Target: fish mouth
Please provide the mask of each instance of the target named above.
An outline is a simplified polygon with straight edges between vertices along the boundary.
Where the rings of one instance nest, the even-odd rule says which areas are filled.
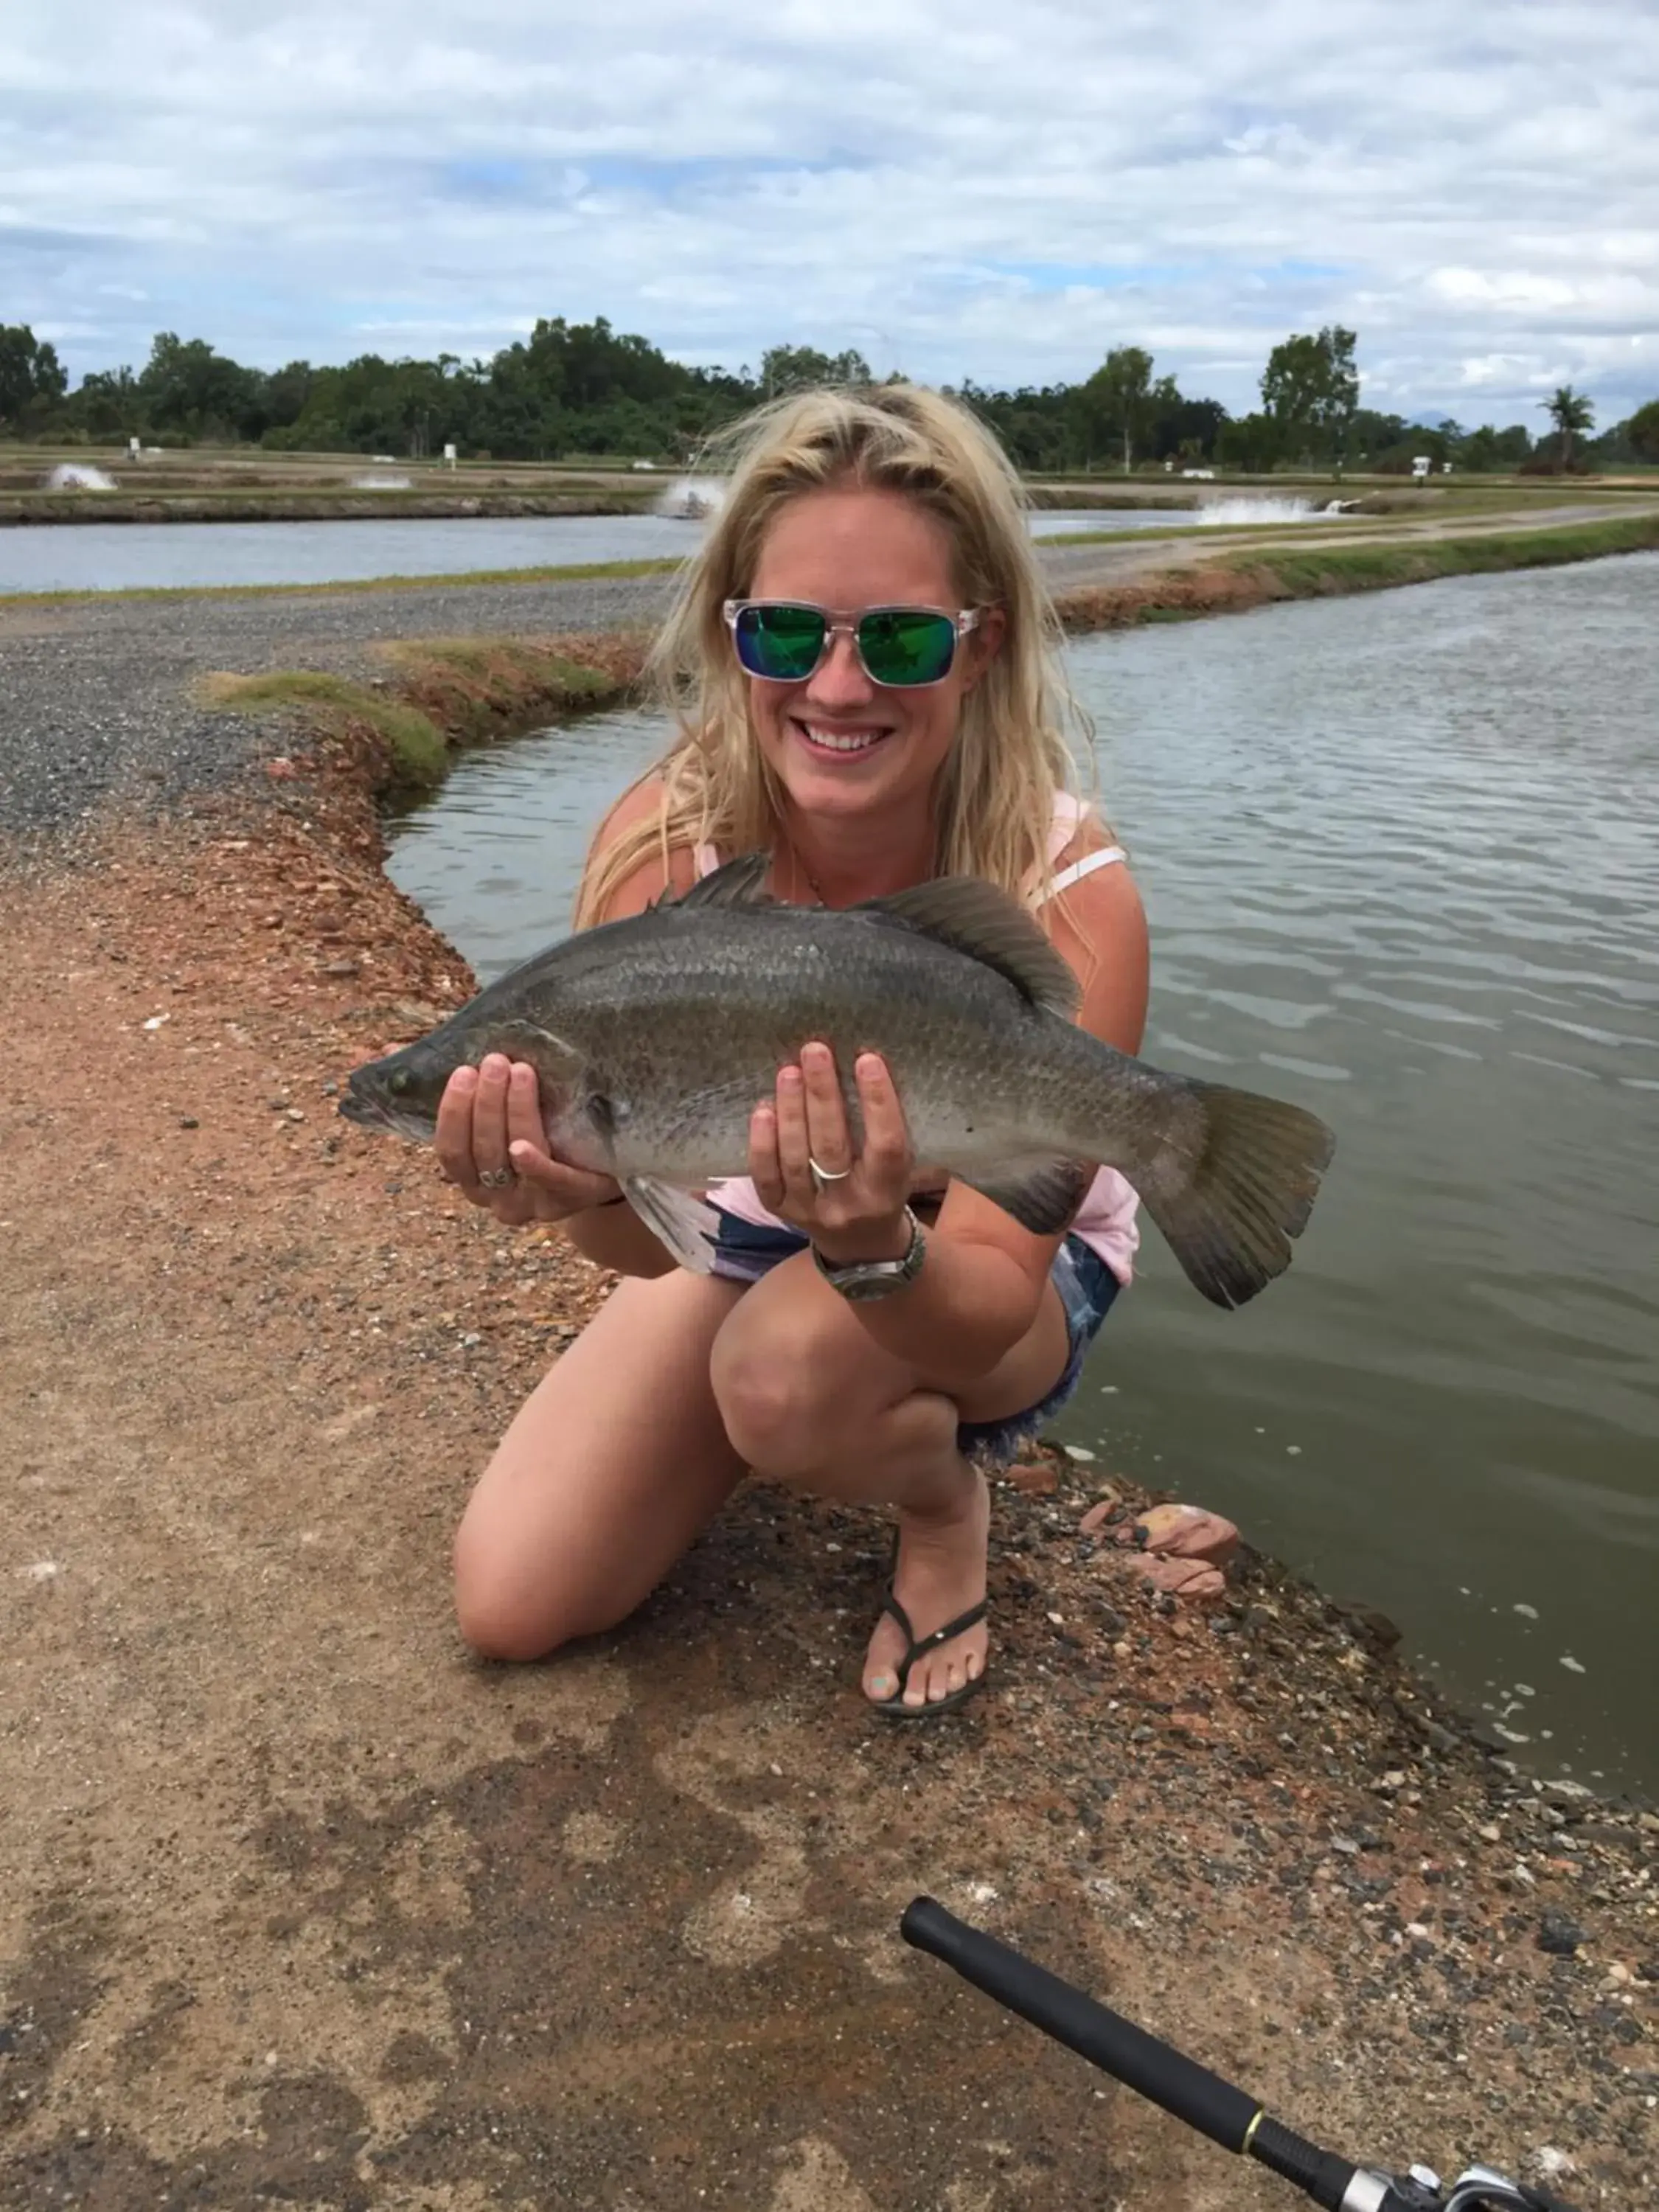
[[[798,743],[815,760],[838,767],[849,767],[872,758],[893,733],[891,726],[837,728],[829,724],[810,723],[803,718],[790,716],[790,726]]]
[[[389,1133],[416,1141],[428,1141],[435,1133],[435,1121],[393,1108],[371,1095],[349,1088],[337,1104],[338,1115],[356,1126],[377,1133]]]

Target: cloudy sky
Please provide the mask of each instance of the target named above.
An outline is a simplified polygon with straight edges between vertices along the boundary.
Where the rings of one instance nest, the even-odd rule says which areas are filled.
[[[143,359],[162,327],[264,366],[364,352],[489,354],[545,315],[606,316],[689,361],[740,364],[777,341],[860,348],[878,371],[1005,384],[1079,379],[1117,342],[1145,343],[1188,390],[1248,408],[1268,347],[1288,331],[1340,319],[1358,331],[1367,403],[1409,413],[1539,423],[1539,394],[1565,380],[1588,389],[1605,424],[1659,392],[1659,0],[5,0],[0,6],[0,321],[31,321],[75,374]]]

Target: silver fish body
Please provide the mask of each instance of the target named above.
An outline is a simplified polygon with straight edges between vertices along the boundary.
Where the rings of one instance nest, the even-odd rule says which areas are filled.
[[[855,1136],[860,1124],[851,1070],[860,1051],[880,1053],[891,1071],[918,1160],[973,1183],[1038,1234],[1065,1228],[1096,1164],[1116,1167],[1135,1188],[1199,1288],[1220,1304],[1241,1304],[1286,1265],[1333,1149],[1329,1130],[1300,1108],[1157,1070],[1075,1026],[1076,980],[1025,910],[988,884],[947,878],[848,911],[783,906],[757,896],[766,856],[750,854],[711,876],[684,898],[563,940],[499,980],[423,1040],[353,1074],[342,1109],[350,1119],[429,1137],[438,1097],[453,1069],[497,1051],[536,1066],[550,1151],[571,1164],[612,1174],[688,1265],[708,1264],[671,1194],[746,1172],[750,1114],[810,1039],[834,1049]]]

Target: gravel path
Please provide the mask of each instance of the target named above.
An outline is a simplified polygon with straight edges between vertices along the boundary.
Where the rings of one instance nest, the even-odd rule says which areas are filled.
[[[206,671],[301,667],[353,674],[373,667],[369,648],[384,640],[476,634],[609,630],[653,619],[666,602],[668,578],[592,580],[562,584],[414,587],[392,591],[207,595],[0,605],[0,671],[7,713],[0,750],[0,835],[29,850],[61,839],[112,805],[133,812],[186,809],[191,798],[236,779],[263,745],[253,720],[201,711],[190,701],[190,684]]]

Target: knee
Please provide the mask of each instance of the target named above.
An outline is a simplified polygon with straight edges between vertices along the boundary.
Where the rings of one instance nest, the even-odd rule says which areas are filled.
[[[805,1346],[786,1348],[763,1340],[729,1343],[721,1338],[714,1346],[709,1372],[714,1396],[730,1442],[746,1463],[760,1474],[786,1480],[800,1476],[824,1462],[834,1408]]]
[[[616,1624],[623,1611],[605,1618],[604,1607],[581,1606],[557,1573],[528,1574],[522,1551],[505,1555],[463,1522],[454,1547],[453,1586],[457,1625],[464,1639],[479,1658],[522,1663],[545,1658],[576,1637],[598,1633]]]

